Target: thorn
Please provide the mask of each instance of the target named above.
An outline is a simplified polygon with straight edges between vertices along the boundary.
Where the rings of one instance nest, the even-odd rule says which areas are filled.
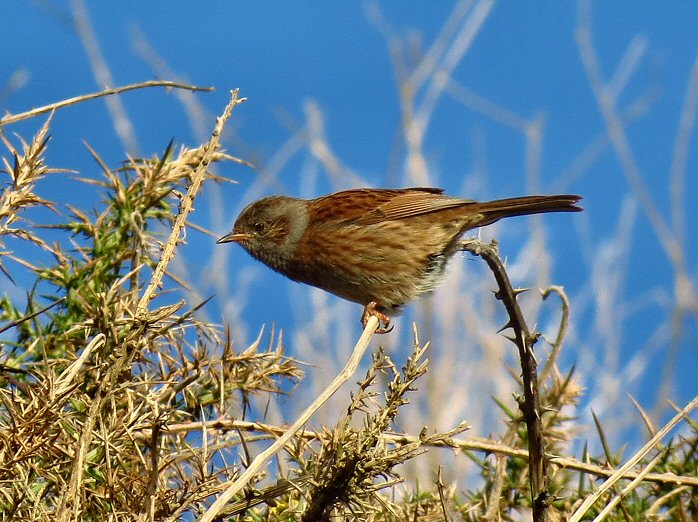
[[[503,337],[504,337],[513,343],[518,346],[518,341],[516,337],[515,336],[507,335],[503,335]]]
[[[510,319],[506,324],[499,329],[496,333],[500,333],[505,330],[509,328],[513,328],[513,323]]]
[[[532,289],[528,288],[515,288],[517,289],[513,289],[514,296],[517,297],[518,297],[518,295],[526,292]]]

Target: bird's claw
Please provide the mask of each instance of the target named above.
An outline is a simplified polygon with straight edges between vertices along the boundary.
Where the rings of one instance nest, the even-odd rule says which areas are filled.
[[[386,334],[390,332],[394,329],[394,325],[389,325],[389,321],[388,323],[385,323],[385,327],[380,327],[376,330],[375,334]]]
[[[369,318],[372,316],[376,317],[379,321],[379,326],[374,333],[379,334],[386,334],[393,330],[394,326],[390,325],[390,318],[384,313],[377,309],[378,305],[376,301],[372,301],[366,305],[363,311],[361,319],[362,326],[365,328]]]

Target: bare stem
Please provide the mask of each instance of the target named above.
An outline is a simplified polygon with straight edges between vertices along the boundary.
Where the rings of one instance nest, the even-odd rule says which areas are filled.
[[[106,96],[117,94],[131,90],[153,87],[180,88],[194,92],[199,91],[211,92],[213,89],[209,87],[201,87],[172,81],[152,80],[118,87],[105,89],[100,91],[82,95],[67,99],[40,107],[15,115],[6,115],[0,119],[0,128],[8,124],[14,123],[72,105],[86,101]]]
[[[405,445],[420,442],[425,447],[429,447],[449,449],[458,448],[464,451],[478,451],[488,454],[499,455],[516,459],[528,459],[528,451],[488,439],[450,437],[444,440],[424,441],[417,436],[404,433],[387,432],[380,435],[385,444]],[[288,427],[244,420],[219,418],[214,420],[166,424],[161,425],[163,435],[171,435],[175,436],[195,432],[208,432],[237,430],[257,434],[254,440],[262,440],[271,439],[284,434]],[[603,478],[611,477],[616,471],[606,466],[583,462],[574,458],[556,455],[546,454],[547,463],[557,469],[573,470]],[[685,485],[698,488],[698,477],[665,472],[666,473],[647,473],[644,478],[647,482],[677,486]],[[321,431],[305,428],[296,432],[296,437],[307,440],[322,441],[326,434]],[[138,440],[150,439],[153,428],[145,428],[132,431],[133,436]],[[639,476],[638,472],[630,470],[621,478],[633,480]],[[459,425],[458,430],[467,428]]]

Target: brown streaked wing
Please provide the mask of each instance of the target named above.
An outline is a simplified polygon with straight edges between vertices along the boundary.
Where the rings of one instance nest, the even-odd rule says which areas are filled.
[[[340,221],[353,221],[392,199],[399,192],[395,190],[378,190],[362,188],[334,193],[314,199],[308,202],[311,215],[315,224]]]
[[[452,208],[460,207],[474,201],[446,196],[442,194],[443,189],[431,189],[415,188],[402,190],[392,198],[365,214],[356,221],[357,224],[373,224],[388,220],[397,220]]]
[[[431,188],[397,189],[380,189],[360,188],[333,193],[307,202],[313,217],[313,221],[319,224],[329,221],[354,221],[362,218],[399,196],[407,192],[417,191],[421,193],[440,194],[444,190]]]

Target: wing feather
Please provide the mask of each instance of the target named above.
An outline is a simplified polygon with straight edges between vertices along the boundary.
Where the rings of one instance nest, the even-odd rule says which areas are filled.
[[[358,224],[373,224],[387,220],[398,220],[429,213],[463,206],[473,202],[469,200],[450,197],[442,195],[443,189],[419,188],[401,190],[391,198],[365,214],[355,221]]]

